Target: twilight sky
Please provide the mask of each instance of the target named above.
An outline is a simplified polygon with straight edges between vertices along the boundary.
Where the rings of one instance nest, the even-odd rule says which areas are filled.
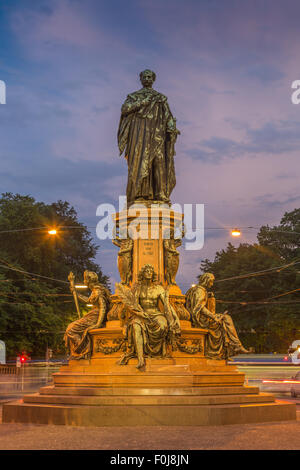
[[[116,204],[119,195],[125,194],[127,175],[126,160],[119,158],[116,137],[121,105],[127,94],[140,88],[138,73],[145,68],[153,69],[158,74],[154,88],[167,95],[181,133],[178,139],[176,161],[177,184],[171,200],[178,203],[205,203],[205,227],[259,226],[263,224],[278,224],[284,212],[300,206],[299,178],[300,174],[300,106],[291,103],[291,83],[299,78],[300,4],[298,0],[116,0],[2,0],[0,4],[0,79],[5,81],[7,89],[7,105],[0,105],[0,192],[8,191],[29,194],[42,201],[68,200],[77,210],[81,221],[92,227],[97,225],[96,207],[104,202]],[[209,257],[232,241],[227,230],[207,230],[204,248],[199,251],[187,251],[181,248],[181,263],[177,279],[184,291],[196,280],[201,259]],[[101,242],[97,260],[113,283],[119,279],[116,265],[117,247],[107,241]],[[256,230],[247,230],[238,242],[253,242],[256,238]]]

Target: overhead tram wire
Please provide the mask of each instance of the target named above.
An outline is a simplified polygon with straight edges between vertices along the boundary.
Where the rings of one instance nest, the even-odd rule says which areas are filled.
[[[279,272],[282,270],[300,263],[300,259],[284,265],[283,265],[271,268],[269,268],[265,270],[258,271],[250,273],[246,273],[241,275],[228,278],[220,279],[221,280],[216,280],[215,283],[222,282],[230,280],[240,279],[262,275],[275,271]]]
[[[287,264],[264,270],[240,275],[215,281],[215,283],[222,282],[230,280],[241,279],[249,277],[253,277],[256,275],[263,275],[266,273],[271,273],[269,272],[275,271],[282,270],[300,263],[300,259]],[[7,262],[8,266],[0,264],[0,267],[22,273],[23,274],[30,275],[28,276],[38,277],[49,280],[66,284],[70,284],[66,281],[65,281],[45,276],[34,273],[32,273],[13,267],[8,263]]]
[[[288,264],[260,271],[249,273],[244,274],[227,278],[216,280],[215,283],[222,282],[230,280],[241,279],[263,275],[270,272],[275,271],[282,270],[300,263],[300,260],[298,260]],[[70,284],[66,281],[57,279],[21,270],[10,265],[6,261],[1,260],[9,265],[7,266],[0,264],[0,267],[22,273],[26,275],[36,277],[66,284]],[[26,231],[32,231],[36,230],[47,231],[46,227],[33,227],[31,228],[19,229],[15,229],[4,231],[0,231],[0,234],[4,233],[8,233]],[[59,228],[74,229],[78,229],[97,228],[95,227],[88,227],[66,226],[61,226]],[[229,230],[229,227],[209,227],[205,230]],[[273,232],[280,232],[285,233],[300,234],[300,232],[289,231],[285,231],[273,230]],[[241,229],[260,229],[261,227],[246,226],[248,227],[241,227]],[[272,229],[268,232],[271,233]]]
[[[219,303],[233,304],[245,306],[243,305],[268,305],[273,304],[271,305],[291,304],[300,303],[300,300],[282,301],[284,302],[279,301],[279,302],[257,301],[236,301],[224,300],[220,300],[216,299],[216,302]]]
[[[15,268],[7,266],[0,264],[0,267],[6,269],[7,269],[29,275],[30,276],[38,277],[49,280],[66,284],[69,284],[69,282],[53,278],[37,274],[28,272],[24,270],[22,270]]]
[[[29,231],[37,231],[48,232],[49,229],[47,227],[43,226],[44,227],[35,227],[19,229],[13,229],[0,231],[0,234],[7,233],[11,233]],[[59,226],[58,229],[79,229],[84,230],[90,228],[96,228],[96,226],[94,227],[89,227],[65,226]]]
[[[49,230],[49,228],[45,226],[39,227],[33,227],[18,229],[0,230],[0,234],[5,233],[9,233],[29,231],[44,231],[44,232]],[[73,229],[77,230],[94,229],[97,227],[95,226],[65,226],[57,226],[58,230],[63,229]],[[270,233],[274,232],[278,233],[300,234],[300,232],[284,230],[279,230],[270,228],[272,229],[267,229],[267,232]],[[232,230],[232,227],[204,227],[204,230]],[[255,230],[259,230],[263,227],[268,227],[266,226],[262,226],[258,227],[252,226],[246,226],[244,227],[239,227],[240,230],[249,230],[247,229]]]

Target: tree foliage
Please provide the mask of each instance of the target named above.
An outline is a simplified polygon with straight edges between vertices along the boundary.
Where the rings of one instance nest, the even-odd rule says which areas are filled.
[[[82,278],[85,269],[97,272],[100,281],[108,286],[108,280],[94,260],[98,248],[93,242],[90,234],[86,227],[78,221],[75,209],[67,202],[60,201],[50,204],[35,201],[33,197],[4,193],[0,199],[0,233],[1,240],[0,249],[0,336],[6,343],[8,355],[13,355],[24,350],[34,355],[44,355],[47,346],[58,352],[63,352],[62,336],[67,324],[76,318],[73,300],[66,280],[71,269],[80,281]],[[58,235],[52,238],[47,231],[53,227],[58,228]],[[23,270],[34,274],[26,275],[14,269]],[[47,278],[52,278],[58,280],[54,281]]]
[[[216,276],[215,291],[219,313],[228,309],[234,321],[241,339],[246,347],[253,346],[258,353],[275,351],[285,353],[293,340],[300,339],[300,291],[296,290],[300,288],[300,208],[284,215],[279,226],[272,227],[262,226],[258,234],[258,244],[240,244],[237,248],[229,243],[226,249],[217,252],[213,261],[206,259],[201,264],[201,272],[211,272]],[[282,269],[277,267],[294,262],[297,263]],[[242,277],[249,273],[256,273],[258,274]],[[291,291],[296,291],[285,295],[281,295]],[[264,273],[258,271],[271,270]],[[236,278],[231,280],[225,280],[228,278]]]

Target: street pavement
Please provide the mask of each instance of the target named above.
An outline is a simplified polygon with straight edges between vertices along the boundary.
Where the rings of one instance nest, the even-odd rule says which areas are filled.
[[[2,403],[14,399],[18,399],[34,390],[1,390],[0,395],[0,450],[133,450],[257,450],[300,450],[300,397],[292,398],[287,389],[282,387],[273,394],[282,400],[286,400],[297,404],[297,421],[236,425],[213,426],[155,427],[85,427],[2,423]],[[273,378],[284,377],[292,375],[292,367],[278,369],[273,366],[260,367],[259,371],[245,367],[246,374],[249,378],[249,385],[254,385],[254,381],[259,377],[259,381],[267,375]],[[282,371],[286,373],[282,377]]]
[[[0,428],[0,450],[134,450],[256,450],[300,450],[300,412],[297,411],[297,421],[237,425],[185,427],[141,427],[80,427],[45,425],[19,424],[13,424],[1,423]]]

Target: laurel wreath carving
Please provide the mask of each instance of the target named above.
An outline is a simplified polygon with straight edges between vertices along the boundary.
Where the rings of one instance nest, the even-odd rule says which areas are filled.
[[[203,351],[202,343],[201,340],[193,340],[191,344],[195,346],[189,346],[187,343],[187,341],[188,340],[180,338],[182,339],[177,339],[176,344],[177,348],[182,352],[184,352],[190,354],[195,354]]]
[[[120,338],[112,340],[112,344],[115,344],[115,346],[105,346],[108,344],[108,340],[102,339],[98,339],[96,342],[96,352],[100,352],[106,355],[108,355],[116,352],[120,350],[124,352],[126,351],[126,347],[125,340]]]

